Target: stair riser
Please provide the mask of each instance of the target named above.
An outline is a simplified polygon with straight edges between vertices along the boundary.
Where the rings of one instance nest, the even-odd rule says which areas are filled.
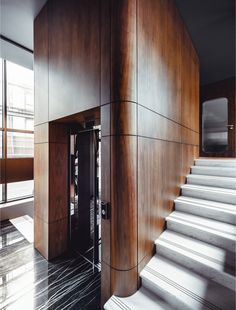
[[[214,169],[206,169],[208,168],[201,169],[200,167],[196,166],[191,168],[191,172],[192,174],[203,175],[215,176],[232,177],[236,177],[236,169],[232,168],[233,169],[222,169],[224,168],[217,169],[217,167]]]
[[[232,290],[234,290],[235,286],[234,278],[233,276],[205,265],[202,263],[190,257],[188,257],[182,253],[180,253],[161,244],[157,244],[156,247],[156,252],[161,255],[168,259],[172,260],[177,263],[191,270],[222,285]]]
[[[190,226],[182,224],[179,223],[171,220],[167,220],[167,229],[169,229],[176,232],[181,233],[190,237],[195,238],[202,241],[207,242],[213,245],[218,246],[229,251],[233,251],[231,250],[235,248],[235,244],[236,245],[234,241],[218,235],[212,234],[214,233],[208,232],[202,231],[202,230],[195,227]]]
[[[236,182],[232,177],[232,180],[221,180],[219,181],[218,179],[214,180],[214,179],[209,180],[202,178],[195,178],[187,177],[187,184],[199,185],[208,186],[218,187],[222,188],[231,189],[235,190],[236,188]]]
[[[236,199],[236,195],[231,194],[227,193],[219,192],[214,191],[214,192],[209,191],[186,188],[182,188],[182,195],[194,198],[198,198],[202,199],[215,201],[224,203],[235,204]]]
[[[175,202],[175,210],[182,212],[183,212],[208,218],[221,221],[227,223],[232,224],[236,224],[236,215],[231,213],[224,212],[224,210],[220,210],[213,209],[209,207],[209,208],[200,207],[195,205],[184,203],[179,202]]]
[[[236,168],[236,161],[222,161],[208,160],[200,161],[196,160],[195,163],[196,166],[202,166],[200,167],[204,166],[203,167],[207,166],[214,167],[225,167]]]

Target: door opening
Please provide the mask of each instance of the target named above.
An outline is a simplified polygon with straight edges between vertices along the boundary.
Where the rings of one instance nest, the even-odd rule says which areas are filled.
[[[228,102],[227,98],[218,98],[211,100],[205,101],[202,106],[202,148],[205,153],[210,153],[221,154],[227,152],[229,147],[228,138],[228,132],[233,125],[228,125]]]
[[[98,267],[100,267],[101,255],[101,219],[100,204],[101,182],[101,147],[100,126],[94,126],[90,129],[86,129],[72,128],[70,135],[70,210],[69,223],[70,247],[76,251]]]

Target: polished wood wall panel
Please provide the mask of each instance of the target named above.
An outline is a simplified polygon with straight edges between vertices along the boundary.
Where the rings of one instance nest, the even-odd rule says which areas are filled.
[[[74,0],[69,1],[59,0],[50,0],[49,3],[49,94],[49,119],[54,120],[61,117],[96,107],[100,105],[100,9],[100,1]]]
[[[229,146],[229,150],[220,156],[225,157],[236,157],[236,110],[235,81],[235,77],[233,77],[228,79],[216,82],[216,83],[209,84],[201,87],[201,113],[202,111],[202,103],[205,101],[224,97],[228,99],[228,124],[234,124],[234,129],[228,131]],[[220,155],[213,153],[205,153],[201,148],[201,156],[218,156]]]
[[[0,179],[0,184],[5,183],[9,183],[23,181],[32,180],[34,177],[34,173],[33,169],[34,163],[34,159],[32,158],[9,158],[5,159],[0,159],[0,166],[1,170]]]
[[[142,106],[138,106],[138,135],[141,136],[165,140],[176,142],[181,142],[181,130],[182,126],[175,122]]]
[[[34,247],[47,259],[49,259],[49,227],[48,223],[43,220],[35,215],[34,213]],[[35,196],[36,198],[36,193]]]
[[[199,146],[199,142],[200,136],[199,132],[194,131],[187,128],[183,126],[181,126],[181,142],[185,144],[187,144]]]
[[[36,136],[34,161],[35,185],[34,213],[35,215],[35,246],[45,258],[51,259],[65,252],[67,248],[68,212],[68,149],[69,138],[66,125],[49,123],[51,124],[42,124],[35,127]]]
[[[167,117],[180,123],[181,117],[181,93],[180,88],[181,46],[181,36],[182,30],[179,26],[180,22],[179,17],[172,1],[168,0],[162,1],[139,0],[138,3],[138,83],[138,103]]]
[[[115,103],[111,103],[111,107],[110,109],[111,113],[110,118],[111,116],[111,135],[137,135],[137,104],[132,102],[113,102]]]
[[[136,84],[137,72],[136,67],[137,63],[136,50],[137,52],[136,39],[136,0],[111,0],[111,101],[136,101],[137,97],[136,91],[137,86]]]
[[[65,251],[67,246],[68,198],[68,128],[65,124],[93,119],[94,114],[99,115],[100,123],[100,112],[96,108],[100,107],[101,74],[101,1],[73,0],[69,1],[57,0],[49,0],[36,18],[34,25],[34,33],[35,43],[34,47],[35,79],[35,153],[36,159],[35,164],[35,207],[36,221],[40,221],[35,225],[35,245],[43,255],[49,259],[61,254]],[[77,113],[87,110],[82,116]],[[72,115],[71,119],[65,119],[67,115]],[[56,119],[58,123],[48,122]],[[108,89],[111,83],[106,83]],[[75,120],[75,114],[79,117]],[[110,16],[109,6],[108,15]]]
[[[181,61],[182,74],[181,75],[181,124],[199,133],[199,91],[200,93],[199,84],[199,62],[195,51],[192,45],[186,30],[183,33],[183,41]]]
[[[199,142],[199,78],[198,57],[173,0],[138,0],[138,19],[137,23],[138,31],[137,47],[138,53],[138,118],[137,122],[138,130],[138,253],[138,270],[140,271],[155,252],[154,242],[165,228],[165,219],[172,211],[174,207],[174,200],[180,193],[180,184],[185,181],[183,175],[187,173],[186,167],[191,165],[197,153]]]
[[[102,200],[107,202],[110,203],[111,201],[111,137],[109,136],[105,136],[107,137],[102,137],[101,142],[101,181],[102,179],[101,188],[101,192]],[[110,266],[111,262],[111,222],[108,220],[104,220],[102,219],[101,231],[103,243],[102,241],[102,261],[108,265]]]
[[[41,124],[40,125],[36,125],[34,128],[34,142],[35,144],[42,143],[47,143],[49,138],[49,122]]]
[[[46,4],[40,12],[40,15],[35,19],[34,26],[34,78],[35,90],[34,88],[35,104],[34,121],[35,125],[42,124],[40,123],[48,122],[48,26],[48,4]]]
[[[139,248],[138,256],[139,254],[138,262],[140,263],[146,256],[150,257],[154,250],[154,242],[155,240],[165,228],[165,218],[173,209],[173,200],[179,195],[181,182],[181,157],[182,153],[181,144],[162,140],[139,137],[138,144],[139,153],[138,154],[138,233],[139,239],[138,250]]]
[[[104,0],[100,2],[102,6],[101,39],[101,106],[102,144],[107,153],[109,147],[110,161],[108,155],[102,154],[102,170],[105,170],[102,185],[109,178],[111,182],[111,219],[109,225],[106,221],[102,221],[102,259],[106,265],[106,271],[109,264],[109,282],[111,288],[107,289],[106,280],[102,275],[102,300],[108,291],[112,294],[127,296],[133,293],[137,288],[137,174],[137,103],[137,58],[136,25],[137,21],[136,8],[136,0]],[[102,199],[108,199],[107,193],[103,193]],[[110,229],[110,238],[106,235]]]
[[[112,240],[111,245],[111,266],[116,269],[123,270],[128,270],[134,268],[137,264],[137,190],[136,186],[137,180],[136,170],[137,138],[130,136],[113,136],[111,142],[111,191],[112,195],[111,200],[111,236]]]
[[[54,222],[60,220],[68,218],[68,184],[68,160],[69,156],[68,151],[68,143],[58,143],[50,142],[49,145],[49,194],[50,192],[49,199],[49,220]]]
[[[112,291],[114,295],[118,296],[123,297],[129,296],[136,292],[138,288],[138,277],[137,266],[127,271],[125,271],[117,270],[112,268],[111,271],[111,281],[112,285],[111,290]]]
[[[34,215],[48,223],[49,217],[49,143],[37,143],[34,147],[34,176],[35,174],[34,183]]]
[[[190,145],[184,144],[182,144],[182,151],[181,176],[181,184],[185,183],[186,179],[186,175],[190,173],[190,169],[193,164],[193,158],[198,158],[199,156],[199,146]]]
[[[101,0],[101,105],[108,103],[110,103],[111,99],[111,7],[112,1],[110,0]]]

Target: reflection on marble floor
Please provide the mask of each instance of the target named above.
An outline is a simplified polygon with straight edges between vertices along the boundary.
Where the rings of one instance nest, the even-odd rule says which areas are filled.
[[[32,310],[52,310],[56,309],[60,310],[67,309],[89,309],[93,310],[100,309],[100,273],[93,265],[82,258],[77,254],[68,254],[61,258],[56,259],[49,263],[34,249],[33,244],[28,242],[18,230],[8,221],[1,222],[0,233],[0,253],[1,257],[0,261],[0,309],[9,310]]]

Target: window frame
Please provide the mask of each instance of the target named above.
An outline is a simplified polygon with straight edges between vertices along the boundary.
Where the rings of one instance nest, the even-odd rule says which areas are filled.
[[[7,194],[7,188],[6,167],[6,163],[8,158],[12,158],[13,157],[8,157],[7,153],[8,145],[8,138],[7,134],[10,132],[20,133],[27,134],[34,134],[34,130],[28,130],[8,128],[7,123],[7,68],[7,60],[3,58],[0,58],[0,60],[2,63],[2,71],[0,74],[2,74],[2,127],[0,127],[0,131],[2,136],[2,153],[0,157],[3,162],[4,167],[2,168],[4,169],[3,178],[4,181],[1,183],[2,187],[0,190],[2,193],[2,200],[0,200],[0,204],[3,204],[8,202],[20,200],[28,198],[33,197],[33,194],[31,195],[20,196],[20,197],[12,199],[8,199]],[[26,157],[31,159],[34,157]],[[29,181],[28,179],[24,181]]]

